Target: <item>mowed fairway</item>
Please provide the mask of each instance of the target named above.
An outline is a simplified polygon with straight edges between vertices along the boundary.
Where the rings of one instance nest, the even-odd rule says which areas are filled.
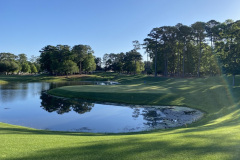
[[[80,93],[81,92],[87,92],[104,93],[141,93],[169,93],[170,89],[169,91],[167,88],[159,86],[151,86],[145,85],[138,84],[134,85],[96,85],[78,86],[79,87],[73,86],[68,86],[64,87],[64,91],[65,90],[71,91],[74,95],[74,92]],[[62,87],[61,89],[63,89]]]
[[[222,159],[240,159],[240,108],[239,104],[240,100],[240,94],[239,77],[237,77],[237,85],[233,88],[229,86],[226,79],[222,77],[193,79],[184,79],[158,78],[143,76],[119,76],[115,80],[121,83],[121,85],[111,86],[72,86],[57,88],[48,92],[58,96],[84,98],[91,100],[135,104],[158,105],[175,105],[186,106],[199,109],[205,113],[204,118],[197,122],[191,125],[178,128],[163,130],[157,130],[149,132],[132,133],[124,134],[100,134],[59,132],[43,131],[0,123],[0,159],[22,159],[26,160],[35,159],[59,159],[57,160],[74,159],[164,159],[176,160],[177,159],[198,159],[209,160],[213,159],[217,160]]]

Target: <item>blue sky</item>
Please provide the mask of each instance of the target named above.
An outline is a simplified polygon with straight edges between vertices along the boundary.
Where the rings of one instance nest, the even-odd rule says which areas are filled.
[[[167,25],[173,26],[178,23],[182,23],[186,25],[190,25],[197,21],[201,21],[206,22],[213,19],[223,23],[227,19],[240,20],[240,0],[0,0],[0,52],[10,52],[15,54],[26,53],[30,59],[31,55],[40,56],[39,50],[47,45],[55,45],[60,44],[73,46],[79,44],[90,45],[94,51],[96,57],[101,57],[106,53],[117,53],[130,51],[133,48],[132,41],[137,39],[141,44],[152,28]],[[144,56],[144,50],[140,51]]]

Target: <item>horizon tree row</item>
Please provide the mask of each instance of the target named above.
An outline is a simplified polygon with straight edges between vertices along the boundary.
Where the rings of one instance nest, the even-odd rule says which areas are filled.
[[[130,51],[125,53],[121,52],[122,53],[116,53],[104,54],[103,58],[104,68],[105,71],[112,71],[120,73],[134,74],[141,73],[143,70],[144,72],[144,64],[142,61],[142,56],[137,50],[141,49],[140,48],[140,45],[138,41],[133,41],[134,49],[133,49]]]
[[[54,46],[48,45],[43,48],[40,51],[40,59],[41,69],[46,71],[53,75],[66,75],[70,74],[77,73],[81,74],[83,71],[87,73],[88,72],[94,71],[96,69],[96,65],[95,61],[94,52],[91,48],[91,46],[79,44],[81,45],[76,45],[71,48],[70,46],[66,45],[60,45]]]
[[[34,73],[34,74],[40,71],[40,65],[38,61],[39,60],[37,57],[33,56],[30,58],[30,61],[27,60],[27,58],[26,54],[23,53],[16,55],[12,53],[8,53],[2,52],[4,53],[0,53],[0,73],[5,73],[6,75],[11,74],[17,74],[30,73]]]
[[[211,76],[223,73],[235,75],[240,73],[240,46],[239,42],[240,38],[240,21],[226,20],[225,22],[221,23],[214,20],[211,20],[206,23],[204,22],[196,22],[190,26],[184,25],[180,23],[174,26],[165,26],[154,28],[151,31],[145,39],[143,45],[153,62],[153,69],[155,72],[155,77],[158,74],[162,74],[165,76],[171,75],[178,76],[196,76],[198,77],[206,75],[211,75]]]

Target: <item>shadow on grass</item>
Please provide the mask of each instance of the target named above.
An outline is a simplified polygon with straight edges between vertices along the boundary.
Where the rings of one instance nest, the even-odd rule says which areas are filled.
[[[119,139],[113,139],[82,143],[77,141],[70,146],[69,145],[56,148],[48,148],[39,150],[31,153],[24,156],[22,155],[18,157],[14,158],[9,158],[12,160],[16,159],[21,160],[29,160],[56,159],[60,160],[71,159],[126,159],[239,159],[240,153],[235,149],[239,148],[240,140],[235,140],[231,137],[222,137],[223,135],[218,136],[210,134],[200,136],[196,134],[186,136],[176,135],[167,136],[163,138],[160,133],[159,136],[155,135],[154,136],[140,137],[130,137]],[[222,145],[218,144],[222,142]],[[175,140],[170,138],[175,138]],[[4,159],[8,160],[8,158]]]
[[[19,126],[12,125],[3,123],[0,123],[0,135],[3,134],[18,134],[40,135],[59,135],[76,136],[105,136],[108,134],[92,133],[88,133],[70,132],[52,131],[44,130],[40,130],[28,128],[23,127]]]

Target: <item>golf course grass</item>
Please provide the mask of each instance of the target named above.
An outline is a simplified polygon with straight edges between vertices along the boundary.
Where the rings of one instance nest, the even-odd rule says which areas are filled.
[[[110,75],[103,77],[120,82],[122,85],[108,86],[70,86],[57,88],[49,91],[50,94],[66,97],[77,98],[107,102],[112,102],[132,104],[161,105],[174,105],[185,106],[198,109],[204,112],[205,116],[200,120],[190,125],[177,128],[162,130],[156,130],[147,132],[116,134],[70,133],[72,132],[58,132],[37,130],[24,127],[0,123],[0,159],[10,160],[19,159],[30,160],[54,159],[58,160],[73,159],[148,159],[168,159],[172,160],[181,159],[194,159],[213,160],[240,159],[240,84],[240,77],[236,77],[236,87],[230,86],[231,78],[229,77],[192,78],[181,79],[177,78],[157,78],[140,75],[133,76],[115,75],[110,78]]]
[[[114,78],[116,76],[113,74],[107,74],[101,73],[103,74],[97,74],[79,75],[60,76],[52,76],[47,74],[35,75],[0,75],[0,84],[14,83],[19,82],[56,82],[75,81],[106,81]]]

